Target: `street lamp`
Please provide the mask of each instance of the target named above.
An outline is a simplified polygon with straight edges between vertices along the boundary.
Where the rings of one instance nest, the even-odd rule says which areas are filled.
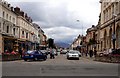
[[[115,18],[117,15],[115,14],[113,14],[114,23],[113,30],[112,38],[113,42],[113,50],[115,50],[115,43],[116,39],[115,32],[115,21],[116,23]]]

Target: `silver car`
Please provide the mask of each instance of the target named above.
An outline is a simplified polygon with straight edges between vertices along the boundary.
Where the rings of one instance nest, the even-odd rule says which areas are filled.
[[[72,58],[80,60],[79,59],[79,53],[77,51],[71,50],[65,55],[67,55],[67,59],[72,59]]]

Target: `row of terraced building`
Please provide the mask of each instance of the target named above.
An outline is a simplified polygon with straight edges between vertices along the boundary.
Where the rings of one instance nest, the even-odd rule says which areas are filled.
[[[44,32],[39,25],[33,22],[32,18],[28,16],[28,14],[23,11],[18,7],[14,7],[9,4],[8,2],[1,0],[0,1],[0,53],[6,52],[4,51],[6,50],[11,51],[13,50],[17,52],[19,51],[19,49],[23,48],[25,50],[33,50],[39,48],[41,46],[46,46],[46,40],[47,38],[45,34],[44,33]]]

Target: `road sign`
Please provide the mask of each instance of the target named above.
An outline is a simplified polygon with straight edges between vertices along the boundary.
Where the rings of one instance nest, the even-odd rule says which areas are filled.
[[[115,39],[116,39],[116,38],[115,34],[112,34],[112,40]]]

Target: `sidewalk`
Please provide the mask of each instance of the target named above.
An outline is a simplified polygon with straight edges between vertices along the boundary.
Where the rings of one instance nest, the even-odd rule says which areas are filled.
[[[82,56],[82,57],[92,61],[96,60],[95,59],[94,55],[93,57],[86,56]]]

